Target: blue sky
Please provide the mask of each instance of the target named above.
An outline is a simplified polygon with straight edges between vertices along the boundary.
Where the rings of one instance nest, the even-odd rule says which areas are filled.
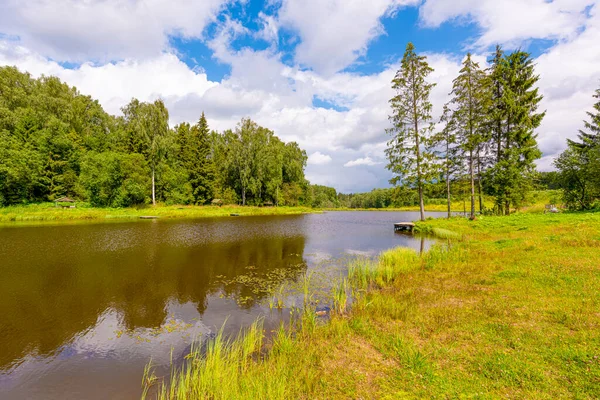
[[[35,75],[53,74],[98,99],[107,111],[116,114],[133,96],[147,102],[162,97],[169,107],[172,123],[196,120],[204,110],[212,128],[219,130],[231,128],[243,117],[250,117],[275,131],[283,140],[295,140],[310,154],[306,173],[311,182],[333,186],[347,193],[387,186],[391,174],[385,168],[385,156],[388,100],[393,94],[389,85],[408,41],[412,41],[420,52],[424,53],[435,70],[430,79],[438,84],[432,94],[436,118],[447,99],[451,83],[467,50],[483,64],[497,43],[508,49],[521,48],[531,52],[536,60],[547,117],[538,132],[543,157],[539,162],[540,170],[552,169],[552,160],[565,146],[565,138],[574,137],[592,103],[591,95],[600,82],[600,14],[597,0],[334,0],[207,0],[197,1],[175,0],[29,0],[4,0],[0,2],[0,65],[14,65]]]

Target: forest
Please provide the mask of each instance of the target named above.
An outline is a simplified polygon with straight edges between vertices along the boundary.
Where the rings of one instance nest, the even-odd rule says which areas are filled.
[[[161,100],[146,104],[134,98],[122,110],[122,116],[113,116],[106,113],[97,101],[53,77],[35,79],[13,67],[2,67],[0,73],[0,205],[5,206],[17,204],[52,201],[65,196],[86,201],[96,207],[122,207],[159,202],[167,204],[209,204],[215,200],[218,204],[285,205],[311,204],[312,190],[304,175],[308,155],[295,142],[284,143],[271,131],[248,119],[242,119],[234,129],[221,132],[211,131],[202,112],[196,124],[182,123],[170,129],[168,111]]]
[[[425,56],[417,54],[413,45],[409,44],[392,84],[396,94],[390,101],[390,139],[386,153],[393,187],[355,194],[338,193],[333,187],[310,184],[304,175],[308,154],[294,142],[285,143],[270,130],[245,117],[234,128],[219,132],[210,129],[203,111],[195,124],[182,123],[170,128],[168,110],[160,99],[148,104],[133,98],[119,116],[108,115],[97,101],[54,77],[34,78],[12,66],[0,69],[0,206],[47,202],[66,197],[86,202],[95,207],[125,207],[148,204],[218,204],[306,206],[317,208],[393,208],[408,207],[446,204],[450,214],[453,202],[466,202],[472,217],[478,213],[507,214],[523,205],[531,191],[543,189],[561,190],[561,201],[568,209],[587,210],[600,207],[600,88],[594,92],[595,103],[576,140],[568,140],[567,148],[554,162],[557,171],[541,173],[536,170],[535,161],[542,156],[537,143],[537,131],[546,112],[538,110],[542,96],[536,86],[539,77],[530,54],[522,51],[506,53],[498,46],[484,70],[468,53],[464,61],[440,120],[434,120],[429,95],[435,84],[427,80],[432,71]]]

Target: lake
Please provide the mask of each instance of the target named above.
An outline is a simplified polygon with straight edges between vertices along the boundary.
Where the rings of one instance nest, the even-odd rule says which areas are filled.
[[[266,329],[273,329],[290,314],[269,309],[268,301],[274,288],[297,280],[308,271],[326,271],[343,266],[341,260],[357,256],[374,256],[383,250],[399,246],[425,249],[431,241],[394,232],[392,223],[418,219],[418,212],[329,212],[310,215],[182,220],[156,220],[123,222],[0,227],[0,399],[123,399],[140,398],[143,368],[151,358],[158,372],[167,373],[170,361],[179,362],[188,351],[192,342],[212,335],[225,324],[226,332],[235,332],[263,315]],[[428,217],[442,217],[445,213],[428,213]]]

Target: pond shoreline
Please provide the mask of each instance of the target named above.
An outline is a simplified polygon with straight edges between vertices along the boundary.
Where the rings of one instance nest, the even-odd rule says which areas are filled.
[[[600,394],[597,346],[600,341],[597,308],[600,283],[597,267],[599,261],[600,213],[579,213],[547,216],[542,214],[519,214],[508,217],[484,217],[472,222],[464,218],[440,219],[417,223],[417,231],[455,240],[435,247],[421,256],[406,247],[386,251],[375,261],[363,260],[349,265],[349,275],[336,291],[334,287],[332,314],[327,323],[318,323],[313,309],[305,309],[291,329],[280,328],[266,344],[259,321],[229,342],[219,335],[205,353],[192,351],[184,365],[173,369],[171,377],[155,376],[150,365],[145,371],[145,393],[159,399],[186,397],[237,398],[401,398],[476,397],[560,398],[567,397],[595,398]],[[347,308],[348,291],[355,296],[351,309]]]
[[[152,206],[136,208],[94,208],[90,207],[72,208],[57,208],[49,203],[43,204],[0,208],[0,226],[11,226],[27,224],[79,222],[129,221],[146,219],[151,216],[155,219],[183,219],[232,217],[232,213],[235,217],[254,216],[297,215],[312,213],[321,213],[321,210],[304,207],[268,207],[246,206]]]

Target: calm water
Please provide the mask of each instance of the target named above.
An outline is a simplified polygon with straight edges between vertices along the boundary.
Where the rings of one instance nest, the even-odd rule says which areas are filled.
[[[277,326],[284,313],[270,312],[268,305],[269,289],[294,280],[310,269],[325,269],[339,258],[358,255],[374,255],[382,250],[397,246],[407,246],[419,249],[427,243],[418,238],[394,233],[393,222],[418,219],[417,213],[368,212],[333,212],[313,215],[168,221],[162,220],[53,226],[0,227],[0,399],[126,399],[139,398],[143,368],[152,356],[154,364],[168,366],[171,356],[177,361],[184,356],[193,340],[208,336],[220,328],[227,318],[227,330],[234,331],[248,325],[259,316],[264,316],[266,327]]]

